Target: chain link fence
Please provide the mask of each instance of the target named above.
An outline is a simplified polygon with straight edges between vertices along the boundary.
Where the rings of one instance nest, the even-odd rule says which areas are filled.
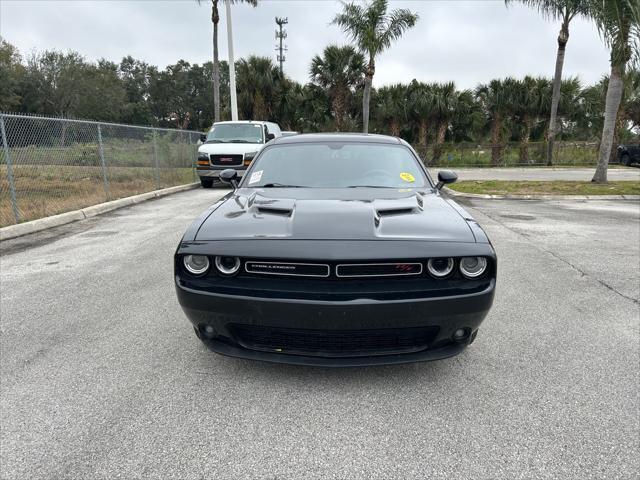
[[[57,214],[128,196],[197,181],[192,161],[196,158],[200,132],[135,126],[76,120],[0,113],[0,227]]]
[[[445,143],[440,145],[430,145],[426,147],[418,145],[413,145],[428,166],[445,167],[526,167],[547,166],[547,142],[530,142],[526,144],[510,142],[502,144]],[[579,166],[595,166],[597,162],[599,145],[597,142],[581,142],[555,141],[554,146],[553,165],[562,167]],[[618,163],[618,159],[613,155],[612,163]]]

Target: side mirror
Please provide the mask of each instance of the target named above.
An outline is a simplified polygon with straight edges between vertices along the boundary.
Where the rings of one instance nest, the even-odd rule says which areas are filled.
[[[221,172],[219,176],[220,180],[231,185],[236,190],[238,186],[237,176],[238,176],[236,169],[226,169]]]
[[[276,135],[272,133],[268,133],[267,136],[267,141],[268,141],[272,140],[276,138],[275,136]]]
[[[199,138],[202,143],[206,143],[207,139],[207,135],[205,134],[200,134],[200,137]]]
[[[456,173],[452,171],[447,170],[443,170],[438,173],[438,182],[435,188],[439,190],[446,184],[450,184],[456,182],[458,177]]]

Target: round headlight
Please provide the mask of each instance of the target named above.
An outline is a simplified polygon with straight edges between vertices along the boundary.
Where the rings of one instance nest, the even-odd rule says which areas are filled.
[[[217,256],[215,259],[215,266],[219,272],[225,275],[233,275],[237,273],[240,268],[241,264],[239,257],[225,256]]]
[[[194,275],[199,275],[204,274],[208,270],[209,266],[209,261],[207,256],[201,255],[186,255],[183,259],[183,263],[188,272]]]
[[[454,267],[454,262],[453,258],[435,258],[429,260],[427,264],[427,268],[429,272],[433,277],[440,278],[444,277],[450,274]]]
[[[487,267],[487,262],[486,258],[482,257],[463,257],[460,261],[460,270],[465,277],[470,278],[474,278],[478,277],[484,273]]]

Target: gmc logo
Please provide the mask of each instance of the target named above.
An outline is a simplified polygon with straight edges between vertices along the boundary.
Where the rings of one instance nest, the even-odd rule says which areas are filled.
[[[220,157],[219,160],[221,162],[231,162],[233,159],[229,157]]]

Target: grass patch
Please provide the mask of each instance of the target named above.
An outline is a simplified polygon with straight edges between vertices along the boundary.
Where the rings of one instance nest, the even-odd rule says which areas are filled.
[[[448,186],[453,190],[466,193],[501,195],[640,195],[640,182],[634,181],[614,181],[602,185],[589,182],[573,181],[515,181],[480,180],[476,181],[461,181]]]
[[[113,166],[106,168],[109,185],[109,196],[105,193],[103,172],[100,167],[91,166],[25,165],[15,165],[13,169],[18,209],[23,222],[86,207],[107,201],[147,192],[160,188],[186,184],[197,180],[191,168],[160,168],[157,180],[154,168],[147,167],[121,167]],[[15,224],[11,202],[6,166],[0,165],[0,227]]]

